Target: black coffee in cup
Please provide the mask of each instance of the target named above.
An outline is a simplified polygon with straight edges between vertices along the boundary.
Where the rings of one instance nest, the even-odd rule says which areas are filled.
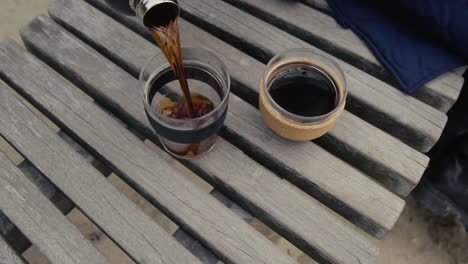
[[[316,116],[320,116],[328,113],[335,109],[339,101],[335,85],[329,76],[318,69],[310,67],[302,67],[298,66],[279,73],[270,82],[269,92],[274,101],[281,107],[287,111],[296,115],[309,117]]]

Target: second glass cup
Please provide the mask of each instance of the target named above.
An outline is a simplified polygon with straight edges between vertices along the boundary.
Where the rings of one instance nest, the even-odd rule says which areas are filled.
[[[144,108],[150,123],[159,137],[162,144],[167,151],[178,158],[190,159],[199,157],[206,153],[214,147],[217,137],[226,117],[229,99],[230,87],[230,77],[223,62],[212,52],[204,48],[188,47],[182,47],[185,71],[189,86],[193,103],[208,105],[214,109],[210,112],[197,118],[189,119],[181,119],[173,118],[167,113],[168,109],[174,110],[174,105],[183,98],[183,93],[179,83],[170,66],[162,54],[155,56],[146,63],[140,75],[140,81],[144,83],[143,96]]]
[[[343,111],[346,103],[347,91],[344,74],[337,63],[328,57],[308,49],[292,49],[283,52],[272,58],[268,64],[260,85],[259,104],[263,119],[269,127],[279,135],[290,140],[301,141],[306,141],[318,138],[330,131]]]

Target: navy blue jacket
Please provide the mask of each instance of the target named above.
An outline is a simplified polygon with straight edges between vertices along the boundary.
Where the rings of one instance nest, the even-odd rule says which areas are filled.
[[[396,78],[404,91],[410,93],[432,79],[455,68],[467,64],[468,60],[468,0],[398,0],[386,1],[364,0],[328,0],[329,4],[335,13],[335,17],[342,26],[350,28],[364,40],[378,59]]]

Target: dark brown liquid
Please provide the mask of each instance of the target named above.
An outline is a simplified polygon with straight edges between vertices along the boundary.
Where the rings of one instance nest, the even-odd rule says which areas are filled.
[[[195,112],[197,111],[194,107],[189,87],[185,73],[181,48],[179,30],[177,20],[172,20],[168,25],[157,27],[152,28],[151,31],[153,36],[169,63],[173,71],[178,79],[183,93],[185,98],[184,103],[188,117],[189,118],[195,118]]]
[[[177,19],[164,26],[155,27],[151,28],[152,35],[168,61],[175,75],[178,78],[184,97],[181,101],[175,102],[172,101],[164,105],[160,105],[158,110],[164,115],[168,116],[175,119],[191,119],[203,116],[214,110],[214,104],[208,99],[200,95],[195,95],[192,97],[184,68],[180,39],[179,29]],[[185,149],[182,150],[177,147],[171,147],[166,142],[166,146],[174,153],[182,157],[194,157],[208,150],[217,136],[213,136],[201,142],[187,145]]]
[[[189,115],[187,111],[185,97],[181,101],[175,102],[169,99],[163,104],[159,105],[159,112],[163,114],[172,118],[179,119],[190,119]],[[194,118],[200,117],[205,115],[214,110],[214,104],[207,98],[203,96],[199,95],[192,95],[192,103],[195,111],[193,117]],[[209,139],[199,143],[191,144],[187,146],[184,150],[180,151],[176,151],[175,149],[171,149],[171,151],[180,156],[190,156],[192,157],[197,156],[200,151],[203,152],[203,149],[208,147],[211,143],[213,139]]]
[[[295,68],[280,73],[272,79],[269,91],[271,96],[276,103],[284,109],[289,112],[297,115],[310,117],[323,115],[329,113],[336,107],[337,101],[337,94],[334,85],[328,77],[317,71],[311,69]]]
[[[189,119],[190,117],[186,107],[186,101],[184,97],[183,99],[178,102],[171,101],[164,105],[159,105],[159,112],[163,114],[172,118],[179,119]],[[193,114],[193,118],[197,118],[205,115],[211,112],[214,108],[214,104],[207,98],[203,96],[199,95],[193,95],[192,98],[192,103],[195,111]]]

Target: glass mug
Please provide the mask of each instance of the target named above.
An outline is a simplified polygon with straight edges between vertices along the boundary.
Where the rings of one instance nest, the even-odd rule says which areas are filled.
[[[143,96],[143,101],[146,114],[151,125],[158,135],[163,146],[169,153],[178,158],[191,159],[200,157],[208,152],[214,147],[219,131],[223,125],[227,113],[230,90],[230,77],[224,64],[213,52],[203,48],[191,47],[182,47],[183,63],[193,102],[198,100],[211,102],[214,109],[206,115],[192,119],[176,119],[163,114],[166,108],[183,98],[183,93],[179,83],[170,66],[163,54],[156,55],[147,62],[141,72],[139,79],[144,83]]]
[[[308,49],[290,49],[273,57],[268,64],[260,84],[259,95],[259,104],[263,119],[270,128],[279,135],[290,140],[303,141],[311,140],[319,137],[331,130],[344,109],[347,95],[347,90],[344,75],[339,66],[330,58]]]

